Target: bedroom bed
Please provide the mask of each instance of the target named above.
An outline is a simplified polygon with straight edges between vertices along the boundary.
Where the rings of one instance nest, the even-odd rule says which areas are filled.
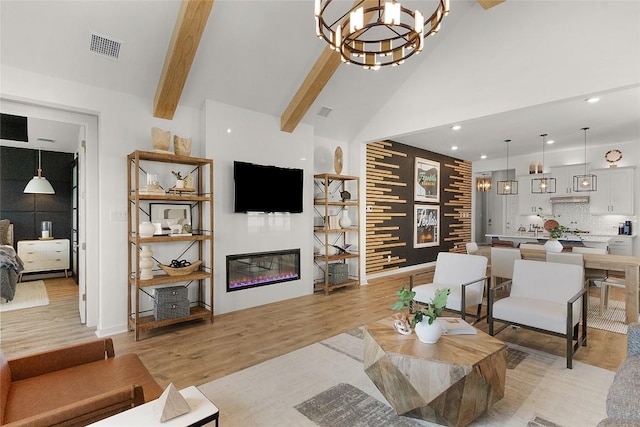
[[[6,220],[0,220],[0,297],[8,302],[13,300],[20,273],[23,269],[23,264],[18,256],[13,246],[13,225]]]

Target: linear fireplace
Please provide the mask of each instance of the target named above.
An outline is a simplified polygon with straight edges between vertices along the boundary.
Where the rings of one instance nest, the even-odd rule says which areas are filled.
[[[300,249],[291,249],[287,250],[233,255],[226,256],[227,264],[227,291],[234,291],[300,279]]]

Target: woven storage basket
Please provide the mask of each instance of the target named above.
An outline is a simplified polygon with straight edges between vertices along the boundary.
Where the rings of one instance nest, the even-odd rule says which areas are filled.
[[[186,267],[175,268],[162,264],[158,263],[158,266],[166,273],[171,276],[174,276],[190,274],[199,269],[202,264],[202,260],[199,260]]]

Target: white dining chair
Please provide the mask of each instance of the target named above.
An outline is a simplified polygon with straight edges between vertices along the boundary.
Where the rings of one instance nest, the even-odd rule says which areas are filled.
[[[530,243],[521,243],[519,246],[520,249],[537,250],[543,251],[545,250],[544,245],[540,244]]]
[[[512,279],[514,262],[517,259],[521,259],[521,253],[519,249],[511,248],[491,247],[491,286],[494,287],[498,284],[496,279],[504,279],[501,283],[508,282]]]
[[[466,250],[467,254],[471,255],[475,254],[478,250],[479,249],[477,243],[475,242],[470,242],[466,243]]]
[[[583,254],[579,253],[558,253],[546,252],[546,262],[554,262],[558,263],[571,264],[580,266],[583,272],[583,281],[586,289],[589,287],[589,281],[584,276],[584,263]]]
[[[600,284],[600,303],[599,310],[600,316],[603,316],[604,312],[608,307],[610,292],[610,287],[625,288],[625,279],[624,277],[612,275],[607,271],[591,269],[585,269],[585,277],[590,281],[598,281]],[[573,247],[571,252],[605,255],[609,252],[606,248]]]

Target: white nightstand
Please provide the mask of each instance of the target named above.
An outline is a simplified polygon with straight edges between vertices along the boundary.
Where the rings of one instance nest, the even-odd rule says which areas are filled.
[[[17,252],[24,265],[24,269],[21,274],[26,273],[49,271],[64,270],[66,278],[68,277],[70,248],[70,243],[69,239],[54,239],[50,240],[27,240],[19,241],[17,247]]]

